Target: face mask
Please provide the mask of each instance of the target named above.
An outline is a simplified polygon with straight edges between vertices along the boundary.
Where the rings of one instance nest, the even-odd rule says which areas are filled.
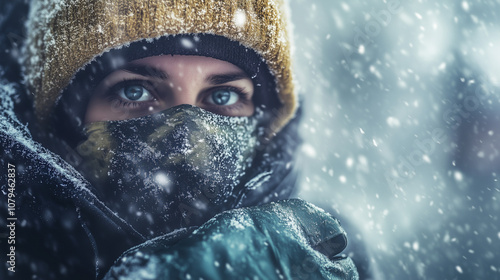
[[[108,207],[146,236],[157,236],[185,226],[199,225],[221,211],[233,208],[243,185],[240,181],[250,167],[252,162],[257,141],[258,122],[255,117],[236,117],[220,116],[190,105],[181,105],[153,115],[128,120],[99,122],[91,123],[85,127],[86,140],[77,146],[77,150],[83,160],[79,168],[86,178],[96,186],[97,194]]]

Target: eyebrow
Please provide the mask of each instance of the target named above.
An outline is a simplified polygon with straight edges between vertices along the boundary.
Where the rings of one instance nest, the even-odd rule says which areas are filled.
[[[162,79],[168,79],[167,73],[160,69],[151,66],[145,65],[137,65],[131,64],[133,65],[127,65],[121,68],[121,70],[147,77],[150,77]],[[249,77],[243,72],[236,72],[232,73],[217,74],[209,75],[205,80],[210,83],[216,85],[222,84],[234,81],[243,79],[247,79]]]
[[[234,73],[216,74],[208,76],[206,79],[206,81],[212,84],[217,85],[227,83],[233,81],[250,78],[245,73],[241,72],[236,72]]]
[[[135,65],[131,64],[133,65],[127,65],[121,68],[121,70],[122,70],[136,74],[147,77],[150,77],[162,79],[168,79],[168,77],[167,73],[157,68],[145,65]]]

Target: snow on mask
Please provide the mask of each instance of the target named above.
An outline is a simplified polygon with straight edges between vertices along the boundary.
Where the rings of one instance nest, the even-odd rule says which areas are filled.
[[[84,160],[81,171],[96,186],[98,194],[109,207],[143,234],[147,236],[157,236],[185,226],[199,225],[217,213],[232,208],[241,187],[240,180],[251,165],[257,140],[257,120],[253,117],[236,117],[220,116],[190,105],[181,105],[153,115],[128,120],[97,122],[86,125],[85,132],[88,138],[78,146],[77,150]]]

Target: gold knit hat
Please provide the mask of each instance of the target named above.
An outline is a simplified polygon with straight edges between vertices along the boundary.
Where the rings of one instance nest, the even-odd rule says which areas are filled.
[[[36,115],[43,122],[52,114],[57,100],[76,74],[97,57],[112,49],[120,48],[136,41],[180,34],[210,34],[225,37],[255,51],[263,58],[275,80],[276,88],[281,104],[270,127],[271,131],[277,132],[293,117],[297,104],[292,78],[289,40],[287,26],[286,8],[283,0],[229,0],[225,1],[205,0],[37,0],[32,3],[28,25],[28,40],[26,45],[25,76],[29,89],[36,96],[34,101]]]

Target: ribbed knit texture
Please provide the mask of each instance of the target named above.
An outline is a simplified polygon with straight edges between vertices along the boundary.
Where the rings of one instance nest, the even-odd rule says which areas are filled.
[[[26,79],[30,90],[35,94],[35,110],[38,117],[43,121],[52,113],[56,100],[77,72],[99,55],[111,49],[125,46],[129,43],[146,38],[156,38],[167,35],[201,33],[213,34],[226,37],[254,50],[263,57],[276,80],[278,96],[283,104],[278,111],[273,113],[276,117],[271,126],[271,131],[278,131],[293,115],[296,108],[296,99],[293,87],[290,56],[290,46],[283,0],[237,0],[229,1],[207,0],[39,0],[33,3],[28,26],[28,36],[25,66]]]

